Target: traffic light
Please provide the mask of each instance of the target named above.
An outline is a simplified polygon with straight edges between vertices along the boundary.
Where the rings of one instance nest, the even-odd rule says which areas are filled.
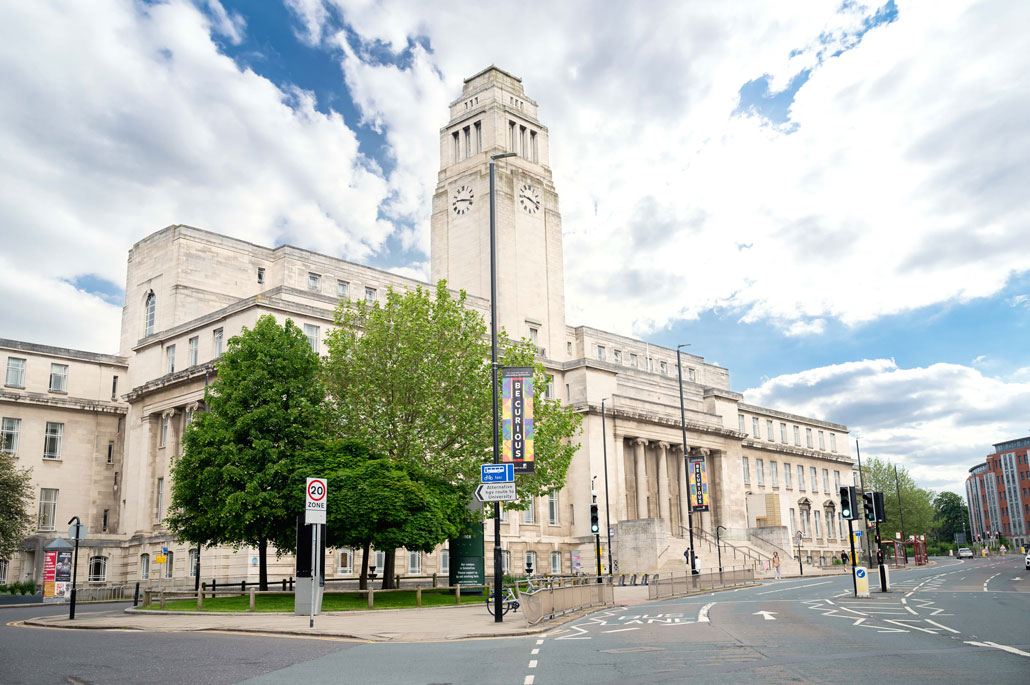
[[[865,518],[868,523],[874,523],[876,519],[875,517],[873,492],[863,492],[862,495],[863,503],[863,507]]]
[[[599,517],[598,504],[594,503],[591,503],[590,508],[590,532],[595,534],[599,533]]]
[[[848,520],[854,520],[857,507],[856,494],[854,486],[841,486],[839,491],[841,507],[841,514],[843,519]]]
[[[875,518],[875,523],[881,523],[886,522],[884,504],[884,497],[882,492],[873,492],[873,498]]]

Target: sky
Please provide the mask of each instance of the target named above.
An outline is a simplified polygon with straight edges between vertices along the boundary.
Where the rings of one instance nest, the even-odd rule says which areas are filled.
[[[885,457],[907,468],[923,487],[962,493],[966,472],[1001,441],[1030,434],[1030,32],[1030,4],[1007,1],[588,2],[452,3],[356,0],[37,1],[0,4],[0,337],[102,352],[117,351],[127,252],[136,241],[169,224],[187,224],[267,245],[287,243],[427,280],[431,199],[439,166],[439,130],[465,79],[492,63],[520,77],[549,129],[551,162],[563,218],[567,320],[689,350],[729,369],[732,385],[749,402],[846,424],[866,457]]]

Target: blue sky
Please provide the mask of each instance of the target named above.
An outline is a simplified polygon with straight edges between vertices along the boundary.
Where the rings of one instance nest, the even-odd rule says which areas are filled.
[[[998,1],[789,3],[654,2],[646,14],[627,6],[571,2],[484,3],[453,8],[407,0],[293,0],[259,3],[225,0],[98,1],[69,6],[43,0],[0,8],[0,63],[8,96],[0,107],[0,236],[0,336],[105,352],[116,351],[126,252],[136,240],[170,223],[186,223],[264,244],[289,243],[424,279],[428,277],[430,203],[439,166],[438,131],[465,78],[493,63],[521,77],[551,134],[551,164],[564,218],[567,321],[637,336],[670,347],[689,341],[692,352],[730,369],[732,385],[749,401],[844,423],[863,441],[863,453],[897,460],[927,487],[961,490],[965,471],[999,441],[1027,434],[1030,407],[1030,216],[1025,197],[1030,180],[1030,45],[1026,4]]]

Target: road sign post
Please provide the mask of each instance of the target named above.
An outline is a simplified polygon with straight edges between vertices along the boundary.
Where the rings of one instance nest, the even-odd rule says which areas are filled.
[[[481,465],[481,483],[495,483],[514,482],[514,463],[491,464],[485,464]]]
[[[854,594],[857,599],[858,593],[857,581],[855,575],[855,570],[857,566],[857,560],[855,556],[855,537],[853,533],[853,520],[848,518],[848,527],[851,555],[853,583]]]
[[[515,501],[517,498],[516,485],[514,482],[502,482],[498,483],[482,483],[475,489],[475,498],[481,502],[492,502]]]
[[[305,511],[305,524],[312,527],[312,549],[311,600],[309,622],[309,627],[313,629],[317,589],[317,581],[320,568],[320,559],[318,543],[319,535],[319,524],[326,524],[327,500],[327,484],[325,478],[312,478],[308,477],[306,483],[305,496],[306,500]]]
[[[803,569],[801,553],[802,534],[801,531],[796,531],[795,536],[795,542],[797,546],[797,557],[799,565],[799,572],[802,577],[803,575]]]

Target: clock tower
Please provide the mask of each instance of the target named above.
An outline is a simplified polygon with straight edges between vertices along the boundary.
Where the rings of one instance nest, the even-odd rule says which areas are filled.
[[[521,79],[492,66],[465,80],[461,97],[450,104],[450,121],[441,130],[441,167],[433,200],[431,259],[431,282],[446,279],[449,286],[489,300],[490,292],[489,187],[488,163],[491,155],[513,151],[516,156],[495,161],[498,313],[500,324],[512,338],[533,337],[547,359],[566,360],[562,233],[558,202],[549,165],[548,129],[537,120],[537,103],[525,96]]]

